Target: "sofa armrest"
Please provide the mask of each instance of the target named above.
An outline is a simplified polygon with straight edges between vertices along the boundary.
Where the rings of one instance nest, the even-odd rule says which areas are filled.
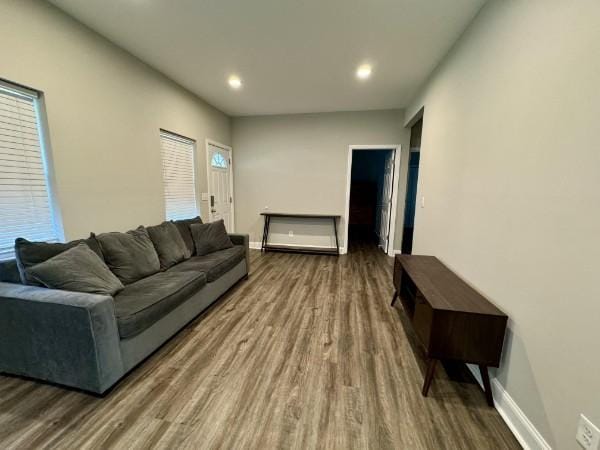
[[[98,393],[102,393],[115,383],[124,373],[119,344],[119,337],[112,297],[100,295],[71,292],[9,283],[0,283],[0,372],[30,377]]]
[[[249,245],[250,241],[249,234],[238,234],[230,233],[229,236],[231,240],[234,245],[243,245],[245,248],[246,261],[247,267],[247,271],[250,272],[250,258]]]

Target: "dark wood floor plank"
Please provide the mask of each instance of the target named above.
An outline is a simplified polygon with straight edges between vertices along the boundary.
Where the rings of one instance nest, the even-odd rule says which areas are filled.
[[[450,381],[440,365],[427,399],[419,391],[427,365],[410,327],[404,326],[399,301],[394,310],[388,303],[392,293],[391,270],[393,261],[377,249],[359,245],[347,255],[336,258],[325,256],[253,252],[251,277],[234,288],[225,297],[166,344],[102,398],[17,378],[0,376],[0,448],[166,448],[413,449],[516,449],[518,444],[496,411],[487,407],[477,385],[468,380]]]

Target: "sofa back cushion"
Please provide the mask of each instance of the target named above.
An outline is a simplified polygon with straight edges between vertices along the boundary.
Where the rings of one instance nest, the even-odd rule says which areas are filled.
[[[194,241],[191,234],[190,226],[193,224],[201,224],[203,223],[200,217],[198,217],[191,219],[178,220],[173,222],[177,228],[181,235],[181,236],[185,243],[190,255],[191,256],[195,254],[195,246]]]
[[[194,224],[190,227],[196,250],[196,255],[201,256],[221,250],[233,247],[233,244],[226,230],[223,219],[214,222],[203,224]]]
[[[98,242],[92,234],[88,239],[76,240],[66,243],[32,242],[22,238],[17,238],[15,242],[15,252],[17,265],[22,283],[30,285],[41,286],[43,285],[33,278],[27,275],[26,269],[43,262],[83,242],[101,258],[103,258],[102,251]]]
[[[147,227],[147,231],[157,253],[159,258],[160,266],[161,270],[165,270],[182,261],[189,258],[191,254],[176,226],[171,222],[165,221],[159,225]]]
[[[17,284],[21,284],[22,282],[18,268],[17,263],[15,258],[10,260],[0,261],[0,282],[5,282]]]
[[[104,233],[96,236],[102,250],[107,265],[114,274],[126,285],[153,274],[160,270],[160,262],[151,240],[146,229],[142,225],[135,230],[131,230],[125,233],[117,232]]]
[[[120,280],[112,273],[101,258],[83,242],[41,263],[26,269],[28,275],[48,288],[87,293],[107,295],[113,296],[124,287]]]

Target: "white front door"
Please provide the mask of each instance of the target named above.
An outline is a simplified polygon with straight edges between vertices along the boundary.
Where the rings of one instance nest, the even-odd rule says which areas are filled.
[[[389,151],[385,163],[384,179],[381,199],[380,212],[379,246],[387,253],[388,251],[390,228],[390,222],[392,206],[392,197],[395,157],[395,151]]]
[[[233,200],[232,179],[231,156],[231,150],[214,145],[209,143],[207,147],[208,155],[209,210],[211,222],[223,219],[227,231],[233,232]]]

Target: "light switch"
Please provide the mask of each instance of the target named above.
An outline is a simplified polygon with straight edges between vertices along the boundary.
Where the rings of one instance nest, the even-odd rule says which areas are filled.
[[[201,200],[204,201],[208,201],[209,199],[209,194],[205,192],[201,193]]]
[[[421,201],[421,208],[424,208],[425,206],[425,198],[426,197],[422,196]]]

